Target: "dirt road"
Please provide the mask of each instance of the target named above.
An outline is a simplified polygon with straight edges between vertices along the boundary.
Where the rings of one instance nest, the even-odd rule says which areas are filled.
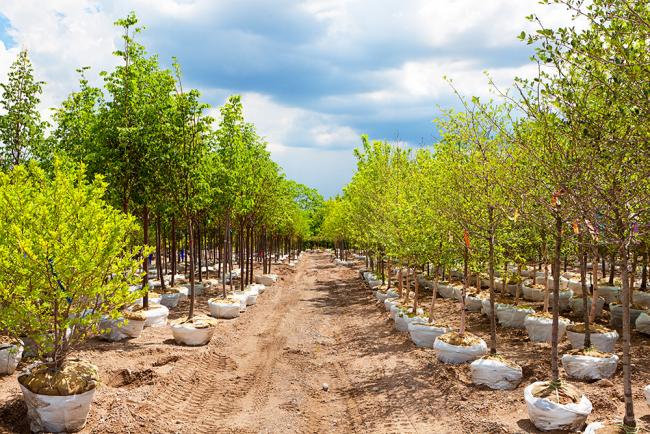
[[[295,268],[283,266],[274,270],[284,277],[258,297],[258,303],[237,319],[220,321],[215,337],[208,346],[197,348],[176,346],[167,328],[147,328],[140,338],[124,343],[90,342],[79,357],[91,360],[99,366],[105,383],[97,392],[84,433],[253,433],[318,432],[437,433],[536,432],[528,420],[521,387],[511,392],[496,392],[471,385],[468,366],[448,366],[436,361],[432,349],[417,349],[406,335],[394,331],[392,324],[353,268],[335,266],[327,255],[307,254]],[[524,368],[524,383],[545,377],[548,348],[528,343],[522,331],[500,333]],[[14,377],[0,378],[0,432],[28,432],[24,408]],[[583,382],[582,387],[593,401],[595,416],[622,414],[619,388],[604,389]],[[455,326],[457,304],[442,299],[436,310]],[[488,323],[477,314],[472,314],[473,331],[485,337]],[[640,417],[648,419],[642,396],[637,396]],[[182,316],[187,306],[180,306],[171,317]],[[207,295],[198,298],[198,306],[206,307]],[[640,357],[648,357],[647,346],[640,346]],[[637,375],[648,377],[645,368]]]

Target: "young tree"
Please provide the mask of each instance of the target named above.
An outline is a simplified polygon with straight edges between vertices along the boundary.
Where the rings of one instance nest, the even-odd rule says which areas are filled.
[[[138,228],[133,218],[114,209],[102,199],[108,185],[98,176],[89,184],[86,180],[85,169],[55,159],[53,177],[49,178],[45,172],[33,163],[28,167],[18,166],[7,173],[0,174],[0,329],[18,338],[25,336],[32,340],[38,357],[54,370],[59,370],[72,350],[93,333],[97,333],[97,324],[103,315],[117,317],[119,308],[134,301],[141,294],[130,292],[128,287],[139,280],[138,263],[128,251],[133,247]]]
[[[32,65],[26,50],[22,50],[10,68],[8,75],[8,81],[0,84],[2,91],[2,97],[0,101],[0,106],[4,112],[0,117],[0,166],[5,169],[18,165],[30,158],[39,154],[44,138],[44,131],[47,124],[41,120],[38,106],[44,82],[35,80]]]

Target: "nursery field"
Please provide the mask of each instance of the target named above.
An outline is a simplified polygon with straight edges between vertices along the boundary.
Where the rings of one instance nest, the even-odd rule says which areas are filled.
[[[396,332],[386,312],[359,275],[360,262],[353,266],[334,265],[329,254],[305,254],[295,267],[284,265],[275,267],[280,280],[259,296],[258,303],[236,320],[219,320],[214,337],[206,347],[186,347],[175,345],[167,327],[147,327],[139,338],[121,342],[88,341],[78,356],[98,365],[102,378],[83,433],[241,432],[373,432],[428,433],[537,432],[529,421],[522,393],[524,387],[537,379],[547,378],[550,372],[549,344],[531,344],[524,330],[499,329],[500,352],[523,367],[523,382],[514,391],[496,391],[472,385],[469,365],[448,365],[438,362],[432,349],[415,347],[407,333]],[[29,432],[24,403],[14,375],[0,378],[0,432],[15,433]],[[573,382],[593,403],[592,420],[623,412],[623,397],[618,386],[622,382],[620,368],[610,382]],[[650,383],[648,339],[634,333],[632,340],[632,384],[643,385]],[[436,307],[438,321],[458,327],[458,302],[439,298]],[[489,334],[489,320],[479,313],[469,313],[469,331],[486,339]],[[635,411],[642,427],[650,422],[650,415],[641,390],[635,387]],[[186,314],[187,302],[172,311],[170,319]],[[197,306],[205,306],[208,294],[197,297]],[[431,295],[423,292],[423,302]],[[569,344],[563,341],[561,351]]]

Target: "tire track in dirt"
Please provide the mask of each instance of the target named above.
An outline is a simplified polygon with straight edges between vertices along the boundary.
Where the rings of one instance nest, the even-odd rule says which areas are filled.
[[[228,425],[228,417],[244,412],[248,413],[264,405],[268,392],[268,383],[286,340],[280,333],[284,318],[291,304],[296,301],[296,291],[291,291],[295,281],[304,274],[300,271],[278,287],[268,288],[269,292],[275,293],[266,309],[272,311],[269,316],[255,320],[248,317],[247,324],[253,327],[245,327],[241,335],[235,332],[225,347],[213,340],[199,357],[195,354],[178,361],[168,377],[154,389],[152,398],[140,407],[137,412],[151,432],[185,432],[208,433],[234,431]],[[240,359],[236,358],[238,345],[255,349]],[[260,312],[255,312],[255,308],[249,308],[248,316],[259,316]],[[223,351],[231,348],[235,350],[229,357]],[[259,301],[268,303],[268,299]]]
[[[341,378],[345,379],[348,404],[356,425],[362,428],[362,432],[400,434],[410,434],[419,432],[405,408],[412,408],[408,398],[395,396],[390,387],[378,387],[382,382],[381,377],[374,375],[370,376],[366,375],[356,378],[354,373],[348,373],[343,367],[341,362],[337,362],[336,365]],[[346,327],[337,331],[336,340],[342,349],[340,353],[347,357],[351,357],[349,343],[350,337],[355,335],[355,318],[365,318],[375,311],[373,300],[365,296],[364,303],[355,307],[344,306],[340,309],[342,314],[346,319]],[[334,296],[340,296],[340,290],[364,294],[368,289],[355,272],[352,276],[349,272],[344,274],[344,284],[336,285],[332,294]],[[371,391],[377,393],[364,393],[362,382],[376,384]],[[379,392],[386,395],[385,399],[381,399]]]

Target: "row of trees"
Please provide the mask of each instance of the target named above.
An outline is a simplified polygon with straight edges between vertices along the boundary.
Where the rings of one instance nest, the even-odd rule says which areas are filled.
[[[557,334],[560,274],[567,257],[578,262],[583,288],[582,295],[585,306],[589,295],[587,273],[591,274],[595,295],[599,277],[606,275],[605,258],[611,262],[611,281],[614,276],[614,261],[621,279],[623,312],[624,425],[635,426],[630,375],[630,335],[629,306],[638,264],[646,271],[650,241],[650,98],[650,38],[650,11],[645,4],[623,0],[595,1],[588,5],[576,0],[554,0],[569,9],[577,20],[587,24],[582,32],[572,27],[548,30],[536,16],[528,17],[540,25],[534,34],[522,33],[521,38],[536,47],[535,61],[540,65],[540,74],[533,79],[518,79],[509,93],[492,86],[501,98],[487,102],[459,95],[463,111],[447,110],[437,122],[441,139],[430,149],[411,150],[364,138],[362,147],[357,151],[358,169],[342,196],[327,202],[323,233],[338,245],[343,242],[369,252],[378,264],[395,263],[412,268],[432,263],[436,281],[440,272],[451,268],[464,269],[466,287],[471,272],[487,273],[490,283],[490,304],[494,310],[495,269],[503,269],[550,264],[553,278],[553,315],[554,335],[551,361],[553,382],[559,382]],[[496,323],[491,315],[491,352],[496,354]],[[585,308],[585,325],[594,319]],[[647,270],[641,286],[647,284]],[[592,268],[586,269],[590,257]]]
[[[129,219],[123,230],[131,235],[110,238],[113,242],[140,258],[144,309],[148,308],[149,245],[154,253],[159,278],[170,267],[172,287],[183,258],[190,282],[190,319],[194,313],[195,278],[202,279],[203,273],[196,273],[217,262],[225,298],[235,260],[241,269],[240,288],[253,281],[253,262],[263,261],[263,272],[270,272],[272,252],[291,251],[318,229],[323,198],[314,190],[287,179],[278,165],[271,159],[264,140],[244,118],[241,97],[233,96],[221,107],[218,122],[209,116],[197,90],[184,88],[181,67],[174,59],[172,69],[162,68],[157,56],[148,54],[136,38],[141,31],[135,14],[115,22],[122,32],[122,47],[114,53],[122,62],[114,70],[99,72],[104,84],[98,87],[91,85],[88,67],[79,69],[79,87],[54,112],[51,125],[41,120],[37,106],[44,84],[36,80],[26,52],[21,52],[10,70],[0,103],[4,110],[0,118],[0,162],[7,177],[6,185],[21,184],[28,177],[22,167],[29,163],[33,177],[69,179],[70,187],[89,188],[93,182],[102,184],[94,192]],[[57,332],[56,342],[48,347],[45,356],[63,359],[57,352],[66,352],[70,338]],[[44,277],[56,282],[48,256],[44,253],[32,257]],[[71,278],[65,292],[83,295],[83,285],[97,281]],[[61,314],[55,329],[67,330],[70,317]],[[52,325],[46,319],[40,326],[45,337]],[[23,313],[26,321],[31,313],[16,311],[12,317],[17,321]],[[86,299],[82,296],[75,299],[78,313]],[[77,252],[81,258],[95,253],[82,250]],[[26,274],[7,263],[6,270]],[[0,323],[0,332],[8,332],[9,325]],[[49,285],[47,291],[61,291],[57,285]],[[49,198],[64,202],[74,197]],[[80,169],[88,185],[79,179]],[[121,283],[134,283],[131,276]],[[100,272],[99,281],[108,277]],[[135,218],[141,226],[132,226]],[[43,304],[37,304],[44,315]],[[14,246],[20,253],[22,246]],[[7,254],[14,254],[8,246]]]

